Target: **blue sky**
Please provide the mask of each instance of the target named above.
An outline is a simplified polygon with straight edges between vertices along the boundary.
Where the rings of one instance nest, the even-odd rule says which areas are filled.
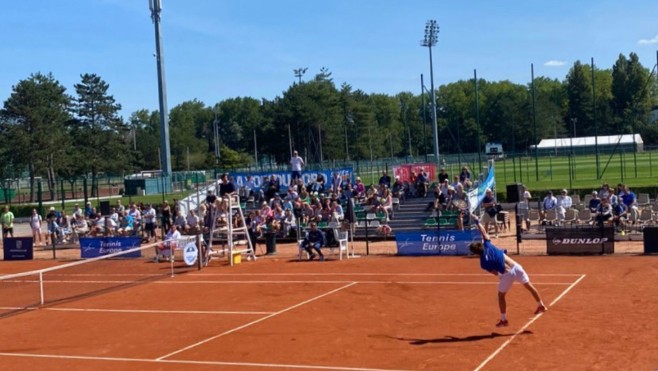
[[[429,50],[420,46],[427,19],[436,19],[440,27],[437,46],[433,49],[435,86],[472,77],[475,68],[480,78],[528,83],[530,79],[530,64],[534,63],[535,75],[563,79],[575,60],[589,63],[591,56],[599,68],[610,68],[620,53],[636,52],[644,66],[650,68],[655,64],[658,47],[658,1],[581,0],[522,1],[374,0],[163,0],[162,31],[169,108],[195,98],[209,105],[231,97],[246,96],[271,99],[282,94],[295,80],[293,68],[308,67],[305,79],[310,79],[324,66],[330,70],[337,86],[345,82],[368,93],[395,94],[404,90],[419,94],[421,72],[429,86]],[[136,109],[156,110],[158,106],[154,32],[147,0],[22,0],[5,2],[0,19],[0,99],[4,102],[17,82],[36,72],[51,73],[73,94],[73,87],[83,73],[95,73],[110,84],[110,92],[123,107],[122,114],[126,119]]]

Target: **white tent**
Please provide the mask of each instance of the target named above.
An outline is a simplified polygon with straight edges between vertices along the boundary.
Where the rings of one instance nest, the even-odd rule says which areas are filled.
[[[579,137],[571,138],[543,139],[540,142],[536,147],[540,150],[551,150],[555,149],[562,150],[572,148],[577,148],[581,149],[585,147],[603,146],[608,148],[618,145],[626,147],[632,146],[634,142],[638,152],[643,151],[643,141],[640,134],[624,134],[622,135],[598,136],[598,141],[596,136]],[[536,146],[531,146],[533,150]]]

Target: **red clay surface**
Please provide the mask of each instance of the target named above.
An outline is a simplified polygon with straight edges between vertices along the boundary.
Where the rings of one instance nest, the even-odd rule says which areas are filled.
[[[0,319],[3,333],[0,343],[0,370],[263,370],[292,369],[371,370],[495,370],[528,369],[536,370],[629,369],[649,370],[658,368],[658,320],[658,257],[629,254],[609,256],[560,257],[523,255],[514,257],[524,267],[551,309],[535,318],[533,298],[517,284],[508,295],[509,328],[494,328],[498,318],[496,278],[480,270],[478,259],[463,257],[416,258],[387,256],[391,243],[371,243],[371,251],[381,255],[339,261],[297,262],[295,247],[279,245],[279,255],[230,267],[224,261],[214,260],[204,269],[52,305]],[[148,275],[168,265],[141,262],[137,264],[117,267],[111,280],[140,268]],[[27,270],[54,263],[44,260],[28,262],[0,262],[2,273]],[[62,285],[100,285],[101,276],[61,276]],[[512,238],[497,242],[513,251]],[[365,253],[363,244],[357,245],[357,252]],[[57,290],[58,283],[51,283],[51,289]]]

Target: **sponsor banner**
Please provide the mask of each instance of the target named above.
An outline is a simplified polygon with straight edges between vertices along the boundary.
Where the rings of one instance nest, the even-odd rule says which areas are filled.
[[[229,173],[229,175],[233,177],[234,183],[238,189],[242,188],[246,183],[247,176],[251,176],[254,183],[257,188],[261,188],[263,184],[263,177],[267,176],[269,177],[273,175],[277,176],[279,180],[280,188],[281,193],[287,192],[291,179],[291,171],[275,171],[273,172],[262,172],[240,173]],[[319,174],[322,174],[325,180],[325,190],[329,190],[331,186],[331,182],[334,172],[337,172],[341,177],[347,175],[354,182],[353,170],[352,166],[343,168],[313,171],[302,171],[302,178],[305,184],[307,185],[315,182]]]
[[[429,163],[416,163],[414,164],[405,164],[401,165],[393,166],[393,177],[391,185],[393,184],[395,177],[399,177],[402,182],[409,182],[411,177],[411,173],[412,171],[418,174],[423,171],[427,172],[429,176],[428,182],[431,183],[435,181],[436,177],[436,168],[435,164]]]
[[[17,238],[3,238],[3,244],[4,260],[33,260],[33,237],[19,237]]]
[[[475,230],[468,230],[464,231],[454,230],[430,230],[425,231],[399,232],[395,233],[398,255],[412,256],[457,255],[470,255],[469,244],[475,241],[481,241],[481,236],[479,231]]]
[[[198,256],[198,250],[196,245],[196,241],[189,241],[183,248],[183,255],[184,261],[187,266],[192,266],[196,263]]]
[[[128,250],[134,248],[141,246],[141,237],[90,237],[88,238],[80,238],[81,258],[92,258]],[[142,256],[140,251],[136,251],[120,256],[127,258],[138,258]]]
[[[644,253],[647,254],[658,253],[658,227],[643,227],[643,233]]]
[[[548,227],[546,230],[547,254],[610,254],[614,253],[614,229],[611,227],[598,228],[600,227],[570,228],[552,228]]]

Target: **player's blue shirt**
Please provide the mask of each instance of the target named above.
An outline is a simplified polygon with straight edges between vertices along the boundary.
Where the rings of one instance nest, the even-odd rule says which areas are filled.
[[[484,250],[482,255],[480,259],[481,268],[487,271],[496,271],[502,274],[505,273],[505,261],[504,252],[496,247],[488,240],[484,240],[483,247],[484,245]]]

